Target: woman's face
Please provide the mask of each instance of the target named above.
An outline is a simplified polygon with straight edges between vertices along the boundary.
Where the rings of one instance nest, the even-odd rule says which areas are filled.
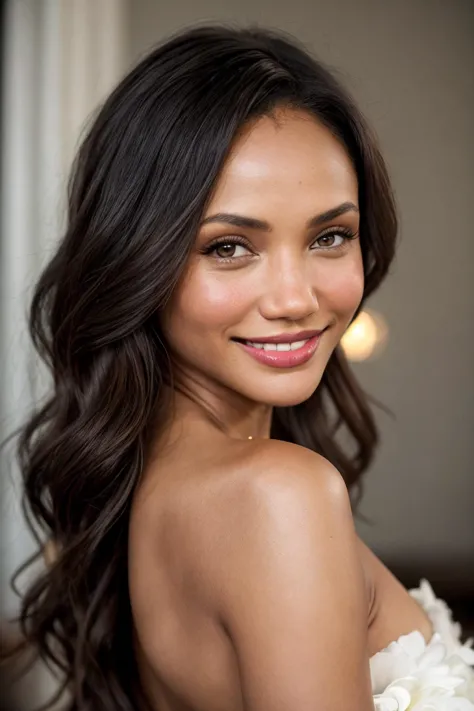
[[[329,131],[308,114],[291,110],[279,110],[274,117],[262,117],[243,132],[235,144],[204,215],[186,271],[164,314],[163,331],[182,372],[192,382],[215,392],[217,386],[257,403],[279,406],[290,406],[308,399],[317,387],[330,356],[352,318],[362,298],[364,284],[362,259],[359,239],[358,186],[355,171],[344,147]],[[264,341],[272,336],[288,341],[275,346]]]

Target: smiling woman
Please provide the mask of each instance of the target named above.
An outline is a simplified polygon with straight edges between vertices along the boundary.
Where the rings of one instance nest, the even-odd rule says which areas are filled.
[[[359,237],[358,178],[343,143],[306,111],[278,107],[270,115],[254,119],[237,137],[208,203],[180,288],[174,292],[163,314],[162,327],[167,344],[183,364],[176,384],[198,396],[229,426],[229,415],[222,412],[229,398],[217,390],[209,400],[208,379],[254,403],[284,407],[304,402],[314,393],[330,357],[359,306],[364,292],[364,269]],[[236,435],[248,426],[252,435],[268,436],[270,410],[257,417],[250,414],[255,407],[248,406],[248,424],[239,423]],[[249,355],[262,367],[252,365]]]
[[[401,635],[417,629],[416,650],[429,641],[433,630],[428,615],[355,536],[349,496],[370,462],[378,438],[373,415],[340,350],[339,341],[364,302],[386,275],[394,253],[397,223],[388,176],[374,137],[357,108],[331,74],[295,41],[272,31],[211,26],[180,32],[142,60],[107,99],[79,150],[70,186],[68,227],[61,243],[36,287],[29,322],[34,343],[55,376],[52,395],[24,427],[19,447],[27,507],[35,525],[56,544],[54,560],[23,596],[22,621],[24,636],[62,674],[70,711],[130,711],[140,709],[175,711],[365,711],[373,707],[370,656]]]

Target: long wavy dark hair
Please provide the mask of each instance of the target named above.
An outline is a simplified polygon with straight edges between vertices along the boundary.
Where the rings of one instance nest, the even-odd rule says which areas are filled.
[[[286,34],[253,27],[241,29],[214,25],[189,29],[173,36],[149,54],[123,79],[101,107],[79,149],[70,181],[67,230],[36,285],[28,323],[35,348],[52,373],[53,390],[20,431],[17,451],[24,480],[24,508],[34,532],[40,531],[38,557],[45,540],[54,540],[58,553],[53,563],[36,578],[22,598],[20,620],[25,640],[58,672],[68,693],[68,711],[133,711],[137,703],[138,678],[133,658],[132,623],[127,580],[127,538],[131,501],[142,474],[152,434],[167,415],[165,385],[172,380],[172,367],[158,318],[183,272],[203,213],[238,132],[252,119],[270,114],[279,105],[309,111],[344,143],[358,177],[365,287],[364,300],[382,282],[393,258],[397,229],[396,211],[387,171],[374,136],[353,101],[332,72]],[[315,394],[298,406],[274,409],[271,436],[314,449],[332,462],[343,475],[351,491],[370,462],[378,439],[373,414],[340,349],[335,349]]]

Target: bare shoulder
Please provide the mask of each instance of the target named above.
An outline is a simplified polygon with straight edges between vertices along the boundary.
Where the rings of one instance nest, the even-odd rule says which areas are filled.
[[[367,621],[368,603],[364,577],[348,494],[342,477],[328,461],[303,447],[279,441],[234,442],[212,453],[212,461],[196,475],[187,475],[162,498],[162,509],[174,514],[159,517],[171,555],[161,557],[172,559],[173,580],[186,581],[187,599],[219,629],[230,644],[238,669],[244,708],[248,711],[264,711],[271,709],[311,711],[315,709],[365,711],[372,707],[369,666]],[[135,570],[147,571],[147,590],[150,586],[150,567],[135,563]],[[147,608],[146,629],[151,629],[148,602]],[[140,530],[143,537],[143,519],[140,515]],[[159,486],[152,494],[157,499]]]
[[[230,554],[246,556],[246,546],[252,546],[267,536],[273,537],[286,526],[285,537],[297,547],[311,536],[316,539],[321,554],[332,555],[334,546],[341,535],[354,536],[352,514],[346,485],[338,471],[323,457],[304,447],[278,440],[257,440],[252,442],[242,441],[214,453],[206,467],[200,465],[198,474],[181,477],[168,477],[166,484],[157,477],[144,487],[134,504],[131,529],[143,542],[156,542],[162,529],[166,530],[165,541],[172,540],[173,551],[179,550],[180,559],[189,566],[191,573],[199,583],[198,590],[206,604],[217,605],[214,595],[220,587],[217,581],[223,570],[221,560],[229,560]]]
[[[309,554],[318,558],[319,565],[345,563],[351,555],[356,566],[360,564],[357,537],[355,533],[348,491],[341,475],[330,462],[307,448],[277,440],[264,440],[246,448],[235,464],[227,497],[222,497],[215,509],[213,539],[217,542],[214,561],[229,560],[231,555],[242,558],[242,563],[251,560],[248,549],[257,550],[260,544],[265,555],[269,539],[277,544],[280,556],[283,547],[302,553],[306,546]]]
[[[320,496],[329,497],[333,505],[341,506],[350,510],[348,491],[342,476],[336,468],[326,459],[317,453],[299,445],[274,440],[273,446],[268,448],[267,452],[261,452],[262,459],[267,457],[271,465],[265,470],[270,481],[283,478],[288,479],[297,492],[299,487],[307,488],[308,487]]]
[[[343,478],[330,462],[318,454],[302,446],[278,440],[262,440],[251,444],[234,460],[232,468],[236,476],[234,480],[239,488],[241,494],[250,505],[265,497],[279,501],[281,493],[285,493],[290,497],[303,500],[308,496],[315,496],[318,502],[327,504],[331,501],[330,514],[333,506],[345,509],[350,508],[348,493]]]
[[[370,701],[367,643],[367,595],[347,490],[340,475],[328,461],[304,448],[282,442],[268,441],[247,449],[240,462],[241,474],[232,506],[223,504],[215,520],[213,555],[206,560],[215,610],[233,644],[241,671],[247,709],[285,708],[368,709]],[[344,686],[340,684],[340,669],[344,669]]]
[[[338,531],[353,532],[352,514],[347,489],[339,472],[325,459],[316,453],[304,447],[278,440],[258,440],[250,443],[238,442],[226,461],[220,461],[212,489],[211,510],[196,535],[195,542],[201,541],[208,552],[212,548],[212,555],[205,558],[211,566],[215,560],[217,570],[221,570],[219,562],[221,557],[228,559],[231,546],[235,555],[239,550],[244,559],[247,554],[246,547],[255,545],[258,537],[263,540],[268,536],[274,536],[286,528],[285,537],[289,536],[295,548],[310,535],[316,536],[321,546],[331,547]]]
[[[262,474],[272,477],[287,474],[295,474],[304,478],[307,474],[312,475],[316,473],[318,482],[334,483],[339,482],[344,486],[341,475],[329,461],[315,452],[305,447],[280,440],[269,439],[256,441],[254,447],[248,450],[249,461],[268,465],[262,468]]]
[[[277,440],[264,440],[248,450],[237,465],[240,475],[239,495],[241,504],[250,518],[255,517],[255,523],[272,525],[275,517],[279,520],[283,511],[298,518],[300,532],[306,526],[341,525],[341,519],[345,519],[347,527],[352,528],[352,515],[347,488],[341,475],[331,463],[318,454],[302,446]],[[262,505],[266,513],[263,517]],[[242,525],[237,521],[237,526]]]

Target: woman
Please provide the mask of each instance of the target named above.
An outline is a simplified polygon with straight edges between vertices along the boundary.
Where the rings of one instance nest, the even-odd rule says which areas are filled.
[[[54,374],[54,393],[26,427],[19,445],[28,511],[58,548],[55,561],[24,597],[22,615],[25,635],[62,673],[71,711],[150,709],[168,711],[335,711],[372,709],[377,685],[371,663],[392,640],[413,632],[422,650],[433,641],[434,620],[355,536],[349,497],[371,460],[378,435],[365,397],[352,375],[337,343],[365,300],[383,280],[393,258],[397,228],[393,197],[383,160],[362,115],[328,70],[285,36],[259,29],[239,30],[214,26],[189,30],[170,39],[144,59],[108,97],[81,146],[72,177],[67,232],[38,283],[32,305],[30,325],[34,343]],[[403,703],[392,688],[377,704]]]

